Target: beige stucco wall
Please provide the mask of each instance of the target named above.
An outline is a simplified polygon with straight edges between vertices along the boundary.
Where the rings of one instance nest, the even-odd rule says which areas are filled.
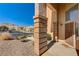
[[[65,12],[72,7],[74,7],[72,6],[76,4],[58,4],[60,5],[56,4],[47,4],[47,14],[46,14],[48,19],[47,28],[47,32],[49,33],[53,33],[53,22],[57,22],[57,18],[59,22],[59,25],[58,23],[59,26],[59,37],[61,40],[65,40]]]
[[[57,22],[58,19],[59,23],[58,26],[59,24],[59,39],[61,40],[65,40],[72,45],[76,43],[78,44],[76,44],[78,48],[79,44],[79,43],[75,42],[74,39],[74,35],[71,37],[67,39],[65,39],[65,22],[66,18],[65,15],[66,17],[65,13],[76,4],[71,4],[73,3],[69,4],[58,4],[60,5],[56,4],[47,4],[47,15],[46,13],[48,20],[47,27],[47,31],[48,33],[52,33],[53,36],[53,22]],[[78,3],[78,5],[79,5],[79,4]],[[79,7],[78,8],[79,10]],[[79,17],[78,18],[79,20]],[[70,39],[71,38],[73,39]],[[74,41],[74,42],[73,43],[73,41]]]
[[[47,19],[48,17],[47,24],[47,33],[51,33],[52,29],[53,26],[51,26],[53,22],[52,19],[52,8],[50,7],[52,7],[49,3],[47,6]]]
[[[53,22],[56,22],[57,20],[57,11],[55,3],[54,5],[50,4],[47,4],[47,16],[48,20],[47,27],[47,32],[50,33],[53,31]]]
[[[66,15],[65,15],[66,13],[69,9],[72,8],[75,4],[47,4],[47,18],[48,18],[48,23],[47,23],[47,31],[48,33],[52,33],[53,36],[53,22],[57,22],[58,19],[59,24],[58,25],[59,25],[59,29],[58,29],[59,30],[59,38],[60,40],[65,40],[65,20],[66,20],[66,17],[65,17]],[[67,42],[69,42],[70,44],[74,44],[73,40],[74,41],[74,38],[73,37],[74,35],[71,38],[73,38],[72,40],[70,38],[66,39]],[[72,42],[73,42],[73,43]]]
[[[47,4],[47,19],[48,17],[47,24],[47,33],[51,34],[52,40],[53,38],[53,22],[57,22],[57,8],[56,4]]]
[[[59,32],[60,36],[59,34],[60,39],[64,39],[65,37],[65,12],[69,9],[74,5],[76,4],[59,4],[61,5],[53,4],[47,4],[47,14],[46,14],[48,19],[47,28],[47,32],[49,33],[53,32],[53,22],[57,22],[57,18],[59,22]],[[62,34],[61,32],[62,30]],[[61,26],[61,24],[62,24],[62,25]],[[61,36],[62,36],[62,37],[61,38]]]
[[[74,7],[72,6],[76,4],[61,4],[58,8],[58,14],[59,26],[59,39],[64,40],[65,38],[65,19],[66,21],[65,15],[66,11],[70,9],[72,7]]]
[[[59,14],[58,20],[59,18],[59,39],[64,40],[66,40],[66,42],[75,48],[76,46],[76,39],[75,35],[74,35],[69,38],[65,39],[65,24],[66,20],[65,22],[66,18],[65,15],[66,17],[66,12],[76,4],[65,4],[62,6],[63,5],[60,6],[58,12],[59,10],[58,14]],[[61,24],[62,24],[62,25],[61,26]],[[75,32],[74,31],[74,33],[75,33]],[[78,46],[78,43],[77,44]]]

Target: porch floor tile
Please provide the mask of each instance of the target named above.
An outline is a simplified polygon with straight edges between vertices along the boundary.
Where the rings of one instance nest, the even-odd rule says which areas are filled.
[[[77,53],[75,49],[68,46],[64,43],[60,42],[57,42],[53,44],[42,56],[77,56]]]

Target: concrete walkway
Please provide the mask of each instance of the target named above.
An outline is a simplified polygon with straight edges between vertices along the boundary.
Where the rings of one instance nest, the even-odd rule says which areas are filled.
[[[53,44],[42,56],[77,56],[77,53],[75,49],[70,47],[67,45],[61,42],[57,42]]]

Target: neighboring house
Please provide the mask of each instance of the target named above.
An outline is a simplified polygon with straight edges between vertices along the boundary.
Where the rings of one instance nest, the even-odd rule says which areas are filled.
[[[43,53],[48,49],[47,44],[47,33],[51,34],[52,38],[56,41],[58,41],[62,40],[66,42],[74,48],[77,49],[79,49],[79,15],[78,17],[79,13],[79,4],[75,3],[61,3],[63,4],[49,3],[45,4],[43,3],[39,3],[35,4],[35,9],[34,24],[34,32],[35,46],[34,44],[35,48],[35,51],[37,55],[41,55]]]
[[[4,24],[0,24],[0,28],[3,29],[4,27],[5,31],[7,27],[8,29],[7,30],[13,31],[26,32],[32,32],[33,34],[33,26],[18,26],[14,24],[10,24],[6,23],[8,24],[5,23]],[[5,27],[6,27],[6,28],[5,29]]]

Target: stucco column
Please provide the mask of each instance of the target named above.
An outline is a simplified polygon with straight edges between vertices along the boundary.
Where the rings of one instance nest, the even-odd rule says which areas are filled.
[[[34,46],[35,52],[37,55],[41,55],[43,53],[47,50],[47,24],[46,11],[46,4],[38,3],[36,4],[35,5],[35,10],[34,23]]]

